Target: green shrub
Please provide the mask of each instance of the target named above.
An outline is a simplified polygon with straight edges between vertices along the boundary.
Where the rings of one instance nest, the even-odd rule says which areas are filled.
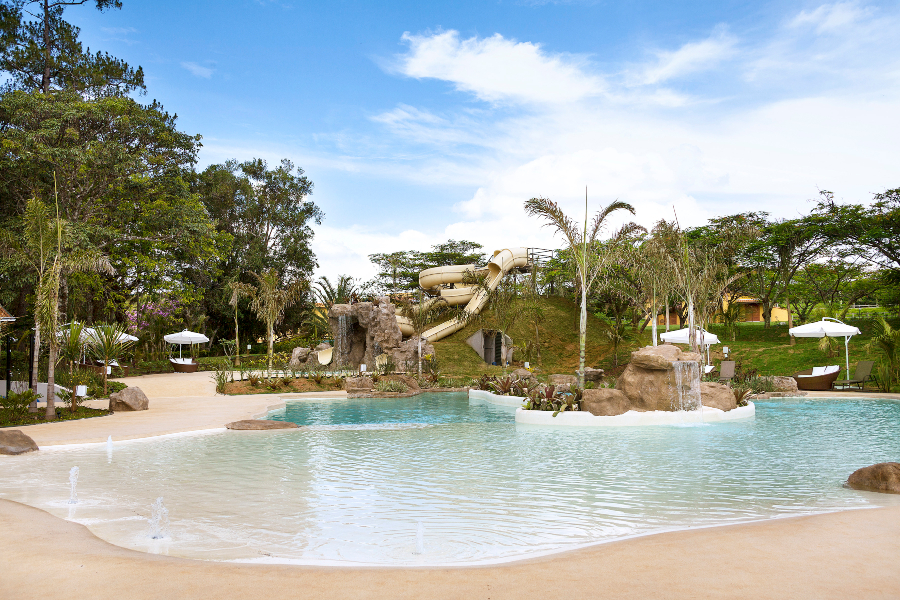
[[[7,418],[11,419],[19,418],[27,414],[29,405],[39,399],[38,394],[30,389],[20,392],[10,391],[8,396],[4,398],[0,398],[0,403]]]
[[[375,389],[380,392],[395,392],[404,393],[408,391],[408,387],[404,382],[393,380],[382,380],[375,384]]]

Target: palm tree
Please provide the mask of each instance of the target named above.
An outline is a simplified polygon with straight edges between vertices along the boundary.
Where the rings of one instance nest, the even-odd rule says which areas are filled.
[[[228,282],[228,286],[232,292],[229,303],[234,309],[235,327],[235,349],[236,355],[235,362],[235,366],[240,366],[240,354],[241,348],[239,338],[239,324],[238,320],[239,314],[239,303],[241,298],[247,295],[246,289],[240,285],[239,286],[237,281]]]
[[[60,359],[68,363],[71,392],[71,412],[75,413],[77,406],[77,387],[78,383],[76,375],[76,366],[81,358],[84,347],[84,339],[83,341],[84,328],[82,324],[78,322],[72,322],[67,329],[61,332],[60,337],[60,351],[59,355]]]
[[[585,219],[583,228],[575,221],[568,217],[556,203],[546,198],[533,198],[525,202],[525,209],[527,214],[546,220],[546,224],[564,237],[576,266],[576,275],[581,291],[581,307],[579,331],[580,354],[578,376],[578,386],[584,388],[584,378],[587,317],[587,295],[601,271],[608,263],[614,250],[611,244],[602,244],[600,238],[606,227],[606,220],[614,211],[625,210],[634,215],[635,210],[630,204],[616,200],[596,213],[592,222],[588,224],[587,190],[585,196]],[[615,237],[621,236],[638,228],[634,223],[628,223]]]
[[[417,354],[418,364],[418,376],[422,377],[422,336],[428,325],[434,322],[443,311],[445,304],[442,298],[432,298],[426,295],[422,289],[418,289],[413,295],[404,297],[399,300],[401,313],[400,314],[408,319],[418,341],[418,350]]]
[[[58,203],[56,218],[51,217],[50,208],[39,199],[33,198],[27,202],[24,218],[24,229],[20,235],[7,230],[0,233],[0,248],[8,258],[35,271],[38,278],[35,301],[34,361],[31,366],[35,392],[38,381],[39,360],[42,334],[47,334],[49,349],[49,363],[47,383],[47,405],[45,415],[46,420],[55,420],[55,369],[59,345],[58,334],[60,280],[63,274],[80,271],[115,273],[107,257],[96,250],[75,247],[76,236],[67,222],[59,217]]]
[[[257,280],[257,285],[235,282],[232,286],[241,288],[243,294],[251,299],[251,307],[259,319],[266,322],[268,347],[268,377],[271,377],[273,360],[274,328],[283,319],[286,308],[297,302],[308,287],[306,281],[296,281],[283,289],[279,273],[273,267],[261,274],[249,272]]]
[[[871,350],[877,350],[884,356],[886,363],[879,371],[883,391],[890,392],[891,388],[900,368],[900,329],[894,329],[882,316],[875,323],[875,330],[867,348]]]
[[[94,326],[94,332],[89,338],[89,345],[91,353],[95,358],[103,363],[104,396],[108,394],[107,383],[109,368],[112,362],[117,362],[125,351],[133,346],[133,341],[129,340],[124,326],[116,324],[100,324]]]

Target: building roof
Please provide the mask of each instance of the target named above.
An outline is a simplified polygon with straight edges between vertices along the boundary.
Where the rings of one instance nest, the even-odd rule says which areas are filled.
[[[13,322],[17,319],[11,315],[1,304],[0,306],[0,322]]]

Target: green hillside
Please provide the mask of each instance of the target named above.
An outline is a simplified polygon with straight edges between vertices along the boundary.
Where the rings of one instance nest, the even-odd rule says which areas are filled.
[[[711,325],[709,329],[723,340],[722,344],[712,347],[711,357],[716,364],[723,358],[722,346],[730,347],[729,359],[736,360],[744,371],[754,370],[761,375],[790,375],[813,366],[844,363],[843,340],[836,340],[835,353],[830,357],[818,348],[818,339],[797,339],[795,345],[791,345],[786,325],[775,325],[766,329],[762,323],[745,323],[738,326],[734,339],[726,339],[721,325]],[[544,298],[544,317],[539,328],[541,343],[541,361],[532,360],[530,365],[538,367],[537,374],[576,373],[578,366],[578,306],[562,297]],[[613,347],[607,334],[609,326],[602,320],[589,314],[586,360],[586,366],[605,369],[610,375],[618,375],[629,360],[631,351],[651,343],[650,326],[642,333],[628,325],[626,329],[626,340],[621,343],[618,351],[619,367],[615,365]],[[474,324],[434,344],[438,360],[444,373],[450,376],[478,376],[484,373],[499,374],[504,370],[500,367],[487,365],[464,341],[480,327]],[[851,370],[858,360],[879,358],[866,348],[872,329],[871,321],[861,320],[853,322],[864,333],[851,339],[850,346]],[[525,321],[519,321],[510,333],[516,348],[513,367],[522,365],[523,353],[519,349],[535,336]]]

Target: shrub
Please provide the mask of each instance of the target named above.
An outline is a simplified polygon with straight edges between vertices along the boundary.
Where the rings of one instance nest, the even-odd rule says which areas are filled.
[[[754,375],[747,383],[750,389],[754,394],[772,392],[775,390],[774,379],[771,377]]]
[[[375,389],[380,392],[395,392],[404,393],[408,391],[408,387],[404,382],[393,380],[382,380],[375,384]]]
[[[379,374],[384,375],[388,375],[392,373],[396,370],[396,365],[391,355],[389,354],[383,354],[378,357],[385,356],[385,358],[380,365],[378,360],[376,360],[375,371]]]
[[[25,416],[28,412],[29,405],[39,399],[39,395],[29,388],[21,392],[17,392],[10,390],[8,396],[4,398],[0,398],[0,406],[2,406],[7,417],[11,420]]]

